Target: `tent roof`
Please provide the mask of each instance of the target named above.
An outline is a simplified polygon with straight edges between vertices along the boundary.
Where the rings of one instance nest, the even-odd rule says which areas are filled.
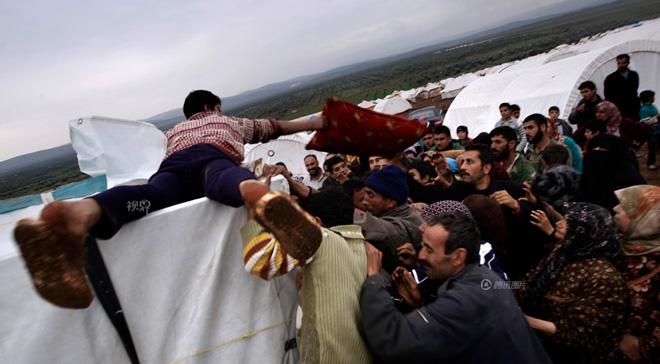
[[[412,105],[407,101],[399,97],[395,97],[387,99],[378,102],[374,108],[374,111],[389,114],[396,114],[404,112],[408,110],[412,109]]]
[[[495,74],[488,75],[473,82],[458,95],[450,107],[444,122],[451,129],[461,125],[467,125],[473,135],[483,132],[489,132],[500,117],[498,108],[500,103],[506,102],[518,104],[521,108],[521,117],[535,113],[546,114],[549,106],[558,106],[561,111],[560,117],[567,118],[571,111],[578,103],[580,96],[577,86],[584,81],[589,80],[595,82],[602,96],[602,85],[605,77],[616,69],[616,55],[623,53],[631,54],[631,68],[642,74],[639,90],[651,89],[656,90],[660,89],[660,40],[646,40],[632,40],[578,54],[571,54],[567,51],[561,54],[555,53],[532,57]]]

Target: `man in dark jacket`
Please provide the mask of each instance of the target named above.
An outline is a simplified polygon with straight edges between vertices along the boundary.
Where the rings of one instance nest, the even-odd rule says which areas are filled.
[[[595,119],[595,108],[598,103],[602,102],[602,98],[597,93],[596,85],[591,81],[586,81],[581,83],[578,88],[583,98],[579,102],[575,110],[570,114],[568,119],[571,124],[577,124],[578,128],[581,128],[587,121]]]
[[[637,73],[629,69],[630,57],[628,54],[619,54],[616,59],[618,70],[607,76],[604,82],[604,86],[605,98],[609,101],[613,102],[619,109],[623,117],[628,117],[634,120],[639,120],[640,102],[637,95],[639,83],[639,77]]]
[[[388,362],[440,363],[551,363],[546,354],[517,304],[511,292],[511,282],[505,282],[486,267],[478,265],[479,259],[480,235],[475,222],[462,213],[445,213],[432,217],[424,231],[423,247],[419,254],[420,263],[424,266],[429,278],[446,281],[438,290],[435,302],[405,314],[399,313],[385,288],[386,283],[380,274],[381,253],[371,245],[367,244],[367,265],[368,277],[362,287],[360,300],[366,337],[372,349],[379,357]]]

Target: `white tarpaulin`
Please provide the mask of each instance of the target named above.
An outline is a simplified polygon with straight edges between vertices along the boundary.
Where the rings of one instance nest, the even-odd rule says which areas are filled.
[[[236,209],[202,198],[159,211],[127,225],[111,240],[98,242],[126,317],[140,361],[144,363],[171,363],[179,360],[183,363],[293,363],[293,353],[284,349],[285,342],[295,336],[295,318],[297,303],[295,273],[266,282],[244,271],[239,229],[246,222],[247,208]],[[0,363],[127,363],[128,359],[118,336],[96,299],[88,309],[80,310],[61,309],[41,299],[34,290],[11,235],[15,222],[5,220],[0,227],[2,245],[0,260],[2,323],[0,327]],[[22,214],[16,210],[14,218]]]
[[[70,140],[78,156],[79,165],[82,172],[94,177],[106,174],[108,188],[121,184],[136,184],[145,183],[157,170],[165,155],[167,140],[163,133],[152,124],[145,122],[115,119],[111,118],[92,116],[69,121]]]
[[[247,164],[256,160],[261,159],[264,164],[274,164],[281,162],[285,164],[290,172],[295,176],[304,176],[309,174],[305,167],[304,161],[305,155],[314,154],[319,162],[321,169],[327,153],[318,151],[305,149],[305,147],[313,137],[314,133],[301,132],[295,134],[282,136],[275,140],[272,140],[266,143],[251,144],[245,146],[245,156],[243,164]]]

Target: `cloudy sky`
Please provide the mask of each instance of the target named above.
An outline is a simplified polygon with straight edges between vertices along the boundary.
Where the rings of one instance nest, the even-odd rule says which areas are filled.
[[[180,106],[187,93],[194,89],[208,89],[223,97],[301,75],[316,73],[364,60],[395,54],[476,29],[500,25],[502,21],[541,7],[566,2],[561,0],[450,0],[359,0],[263,0],[219,1],[191,0],[184,1],[160,0],[128,1],[25,0],[3,2],[0,7],[0,160],[68,143],[68,121],[83,116],[96,115],[135,120],[147,118]]]

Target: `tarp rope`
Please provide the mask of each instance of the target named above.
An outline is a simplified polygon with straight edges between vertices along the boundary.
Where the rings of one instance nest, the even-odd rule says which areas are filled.
[[[218,345],[204,350],[188,356],[171,362],[167,364],[172,364],[177,363],[202,354],[216,349],[228,344],[236,342],[242,339],[249,338],[257,334],[262,332],[276,327],[280,325],[285,324],[294,320],[295,320],[295,317],[289,319],[282,322],[278,323],[257,331],[244,335],[232,340]]]
[[[0,224],[0,226],[8,225],[19,221],[23,219],[25,218],[22,218],[20,219],[15,220]],[[32,218],[37,216],[40,214],[36,214],[31,216],[25,217],[26,218]]]

